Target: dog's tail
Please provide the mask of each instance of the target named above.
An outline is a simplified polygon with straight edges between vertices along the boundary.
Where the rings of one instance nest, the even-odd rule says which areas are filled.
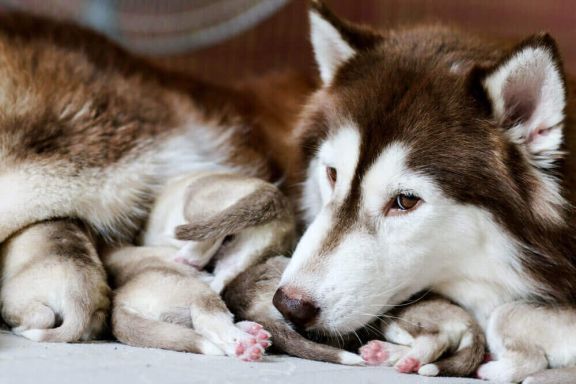
[[[192,329],[181,325],[155,320],[147,319],[136,314],[128,310],[122,305],[118,305],[113,309],[112,318],[112,333],[119,341],[128,345],[139,347],[155,348],[172,350],[182,352],[199,353],[209,355],[224,355],[223,351]]]

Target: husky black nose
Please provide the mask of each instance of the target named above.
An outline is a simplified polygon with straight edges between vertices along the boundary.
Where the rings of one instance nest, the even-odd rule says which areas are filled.
[[[320,308],[307,296],[296,289],[289,287],[281,287],[276,292],[273,298],[273,304],[282,314],[286,319],[298,326],[303,327],[311,324],[315,319],[320,311]]]

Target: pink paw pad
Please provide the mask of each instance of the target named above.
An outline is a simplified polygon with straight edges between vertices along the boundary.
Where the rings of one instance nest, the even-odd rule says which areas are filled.
[[[263,328],[263,326],[257,323],[253,322],[244,321],[236,324],[240,329],[247,333],[255,337],[255,343],[257,343],[264,349],[268,348],[272,343],[271,338],[271,334]]]
[[[389,353],[386,348],[386,344],[378,340],[374,340],[367,343],[367,344],[360,348],[360,355],[368,365],[379,365],[387,361],[389,357]]]
[[[409,357],[399,361],[395,366],[396,370],[401,373],[410,373],[417,372],[421,365],[420,361],[417,359],[410,357]]]
[[[253,362],[260,361],[264,354],[264,349],[260,345],[256,343],[254,339],[247,339],[249,340],[242,341],[237,343],[235,351],[236,356],[243,361],[249,362]]]

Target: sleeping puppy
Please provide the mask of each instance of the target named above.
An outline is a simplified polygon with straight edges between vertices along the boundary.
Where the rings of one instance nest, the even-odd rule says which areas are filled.
[[[261,359],[265,349],[270,345],[270,335],[258,324],[251,322],[233,323],[233,317],[217,294],[205,282],[206,276],[190,266],[173,262],[177,251],[168,247],[145,247],[127,247],[104,253],[103,259],[112,279],[115,288],[112,315],[112,332],[119,341],[132,346],[158,348],[211,355],[223,355],[236,356],[245,361],[257,361]]]
[[[108,288],[103,267],[98,257],[89,232],[82,224],[76,221],[63,219],[43,222],[31,226],[20,231],[3,244],[0,258],[2,275],[2,285],[0,293],[0,301],[2,305],[2,317],[15,333],[35,341],[54,342],[68,342],[91,339],[100,334],[105,327],[106,319],[110,303]]]
[[[512,302],[499,307],[491,314],[487,329],[487,336],[491,350],[491,356],[495,360],[482,365],[478,371],[478,377],[499,381],[534,383],[574,383],[576,379],[576,309],[565,306],[552,306],[535,303],[523,302]],[[548,368],[567,368],[563,370],[557,369],[537,373]],[[530,339],[526,338],[526,332],[530,332]]]
[[[382,334],[387,341],[373,340],[360,349],[361,354],[368,364],[394,366],[399,372],[406,373],[416,372],[423,376],[468,376],[474,373],[485,357],[486,341],[482,330],[471,315],[460,307],[437,295],[429,294],[397,307],[390,312],[380,323]]]
[[[260,360],[266,347],[270,345],[270,334],[258,324],[251,322],[233,323],[233,318],[218,294],[229,281],[267,255],[289,251],[294,241],[294,219],[286,200],[276,187],[258,179],[220,173],[199,173],[171,180],[158,197],[150,216],[150,220],[142,237],[144,246],[124,248],[104,254],[104,261],[116,287],[112,318],[112,331],[119,340],[130,345],[161,348],[198,353],[234,355],[248,361]],[[213,259],[215,263],[213,276],[198,271]]]
[[[241,274],[226,287],[223,297],[229,308],[241,319],[250,319],[264,325],[272,334],[275,349],[291,355],[308,359],[343,364],[394,365],[398,371],[407,373],[416,372],[422,375],[433,376],[467,376],[474,373],[485,357],[485,340],[481,329],[472,317],[465,310],[438,296],[429,295],[422,299],[404,304],[387,314],[387,318],[375,323],[359,335],[360,341],[356,336],[342,335],[335,336],[323,340],[327,345],[312,342],[296,331],[284,318],[272,303],[273,296],[281,276],[289,261],[286,257],[279,256],[268,259]],[[356,350],[364,337],[380,337],[390,341],[374,340],[360,349],[361,356],[334,347]],[[306,334],[310,338],[316,335]]]
[[[281,254],[291,251],[295,241],[295,220],[287,200],[275,186],[260,179],[225,173],[204,172],[192,174],[169,181],[158,197],[151,213],[146,230],[142,238],[143,245],[152,246],[171,246],[179,249],[174,260],[202,269],[215,258],[214,278],[210,285],[215,292],[220,293],[225,286],[239,274],[266,256]]]

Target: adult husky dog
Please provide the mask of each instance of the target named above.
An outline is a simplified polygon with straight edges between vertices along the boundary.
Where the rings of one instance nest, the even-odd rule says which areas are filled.
[[[512,47],[483,40],[446,28],[433,26],[378,32],[340,20],[317,0],[311,10],[311,39],[324,86],[313,95],[301,123],[300,134],[307,158],[307,176],[302,199],[309,225],[282,277],[274,302],[286,317],[309,329],[348,331],[355,330],[422,289],[432,289],[470,310],[485,328],[496,307],[515,301],[535,301],[573,305],[576,301],[576,243],[573,204],[575,199],[573,142],[574,118],[573,93],[569,92],[556,44],[548,34],[537,34]],[[503,380],[520,380],[512,363],[493,366],[483,377]]]
[[[198,169],[231,169],[270,180],[284,176],[290,178],[294,155],[288,136],[302,96],[307,90],[307,84],[296,78],[278,84],[260,87],[257,92],[213,86],[183,75],[161,70],[119,48],[104,38],[81,28],[23,15],[4,15],[0,21],[0,182],[2,186],[0,208],[0,242],[26,225],[54,217],[77,217],[88,223],[101,234],[111,239],[128,239],[145,214],[155,188],[169,177]]]

